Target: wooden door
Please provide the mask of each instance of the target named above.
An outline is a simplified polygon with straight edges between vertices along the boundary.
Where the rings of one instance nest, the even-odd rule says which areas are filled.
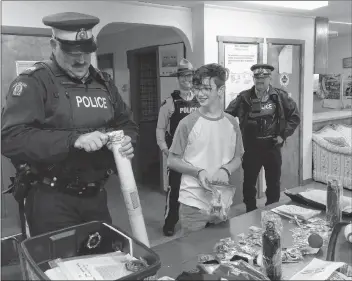
[[[134,168],[136,180],[139,183],[151,185],[160,191],[160,162],[159,149],[156,140],[156,128],[159,109],[158,104],[158,98],[157,67],[157,47],[153,46],[135,50],[127,51],[128,65],[130,73],[131,105],[135,121],[139,127],[139,139],[137,144],[134,162]]]
[[[272,84],[274,87],[282,89],[288,92],[291,97],[297,104],[299,111],[301,111],[300,105],[301,91],[301,45],[291,45],[276,43],[268,43],[268,63],[276,67],[272,74]],[[281,190],[289,189],[300,185],[301,177],[301,164],[300,132],[300,128],[298,127],[292,136],[287,139],[287,143],[283,146],[282,151],[281,187]]]

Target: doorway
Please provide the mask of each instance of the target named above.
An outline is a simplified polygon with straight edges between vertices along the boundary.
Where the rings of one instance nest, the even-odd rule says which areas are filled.
[[[292,99],[296,102],[301,118],[301,123],[295,131],[293,135],[288,138],[286,143],[282,149],[281,189],[282,190],[293,188],[299,186],[303,183],[302,168],[303,164],[302,151],[302,110],[303,108],[301,103],[303,90],[303,66],[302,62],[304,57],[303,53],[304,47],[304,41],[298,40],[274,39],[267,39],[268,47],[267,62],[275,67],[275,69],[272,73],[272,85],[287,92]]]
[[[152,186],[159,190],[160,184],[160,161],[159,150],[156,139],[156,129],[159,109],[158,104],[158,68],[157,47],[154,46],[135,50],[127,51],[128,66],[130,74],[131,105],[134,119],[139,127],[139,139],[137,143],[135,160],[134,165],[135,176],[138,183]]]

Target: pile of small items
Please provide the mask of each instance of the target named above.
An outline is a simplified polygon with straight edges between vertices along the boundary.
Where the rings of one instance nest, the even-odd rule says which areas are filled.
[[[323,242],[323,246],[326,246],[328,244],[330,235],[332,230],[331,229],[328,225],[327,221],[323,219],[315,217],[314,218],[308,219],[306,223],[303,222],[299,223],[299,227],[289,230],[292,232],[293,242],[296,248],[301,249],[307,248],[309,246],[308,239],[311,234],[317,234],[322,237]]]
[[[255,263],[254,258],[257,253],[257,251],[246,245],[238,245],[229,237],[220,240],[214,247],[214,254],[208,255],[198,255],[198,267],[201,273],[209,274],[222,279],[220,280],[269,280],[261,271],[254,267]]]

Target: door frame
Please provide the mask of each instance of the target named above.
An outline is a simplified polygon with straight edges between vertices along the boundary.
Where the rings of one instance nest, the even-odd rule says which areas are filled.
[[[138,56],[144,54],[155,53],[156,57],[157,68],[158,70],[158,46],[150,46],[126,51],[127,61],[127,66],[129,70],[130,77],[129,81],[130,87],[130,102],[131,108],[133,115],[133,119],[139,127],[141,117],[140,114],[141,109],[139,84],[136,83],[140,81],[139,69],[138,64],[139,66]],[[139,160],[140,154],[138,153],[140,149],[140,143],[141,142],[137,141],[136,148],[136,156],[132,160],[132,166],[135,174],[136,182],[140,180],[142,176],[142,171],[139,167],[138,163],[140,162]],[[158,101],[160,98],[160,88],[158,80],[159,74],[157,72],[157,93]]]
[[[257,63],[264,63],[264,51],[265,37],[248,37],[226,36],[217,36],[218,48],[218,60],[219,64],[225,67],[225,44],[229,43],[230,44],[252,44],[258,46],[257,55]],[[262,172],[260,172],[257,179],[256,184],[257,194],[257,198],[261,197],[263,193],[263,187]],[[241,172],[240,178],[244,181],[244,173],[242,168],[240,174]],[[224,98],[224,107],[226,103],[226,98]]]
[[[300,79],[299,92],[300,90],[299,96],[300,118],[301,121],[298,127],[299,136],[299,171],[298,169],[299,177],[299,183],[300,187],[304,183],[303,178],[303,137],[303,121],[302,123],[303,117],[303,105],[304,83],[304,70],[305,48],[305,40],[294,39],[274,38],[267,38],[266,40],[268,48],[270,44],[275,45],[293,45],[300,46]],[[269,49],[267,48],[267,54]]]

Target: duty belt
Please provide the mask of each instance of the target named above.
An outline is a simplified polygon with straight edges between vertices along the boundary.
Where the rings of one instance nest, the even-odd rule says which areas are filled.
[[[107,180],[107,178],[95,182],[85,183],[77,181],[68,183],[64,183],[64,182],[59,180],[55,177],[51,178],[44,177],[42,181],[41,182],[48,186],[61,192],[66,193],[70,195],[81,197],[92,197],[98,194],[102,189],[104,185]]]
[[[256,137],[256,139],[261,140],[267,140],[276,138],[272,135],[268,135],[270,136]]]

